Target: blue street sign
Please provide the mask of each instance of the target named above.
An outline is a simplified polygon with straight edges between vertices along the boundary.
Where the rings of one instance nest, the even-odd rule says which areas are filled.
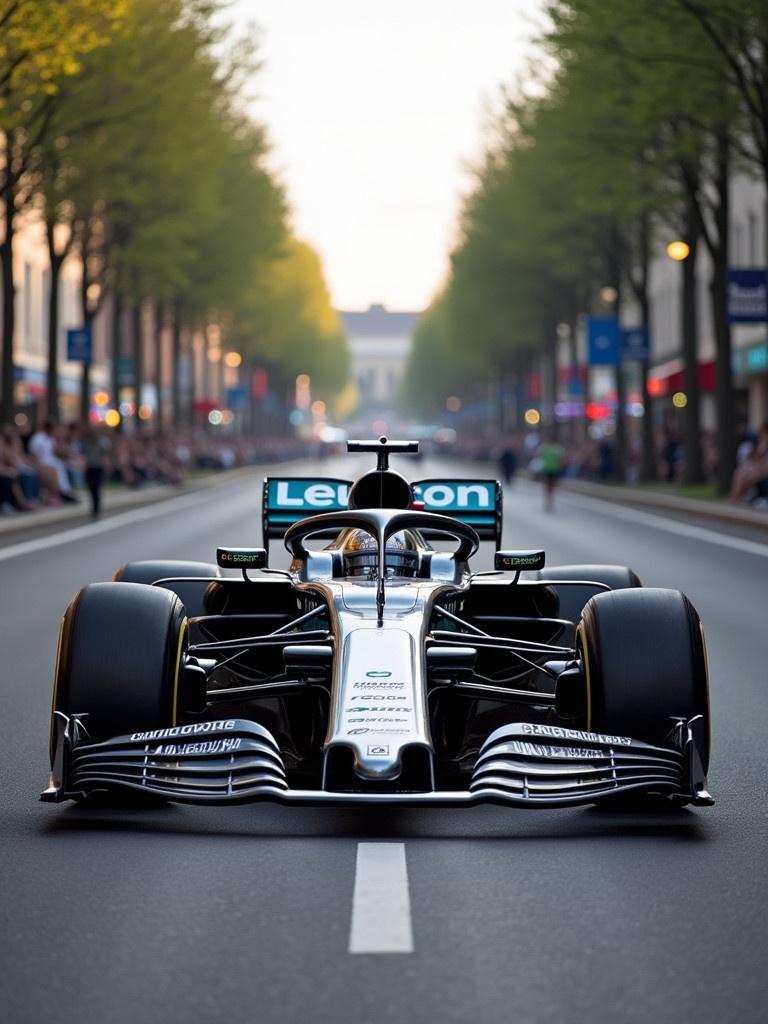
[[[647,361],[650,356],[649,333],[647,326],[631,328],[622,328],[620,332],[620,355],[622,361]]]
[[[583,383],[578,370],[576,368],[572,368],[570,375],[568,386],[568,392],[569,396],[576,397],[583,395],[584,391]]]
[[[768,321],[768,271],[764,268],[737,269],[729,267],[727,287],[727,309],[729,323],[762,323]]]
[[[247,405],[248,397],[248,390],[244,387],[234,387],[226,389],[225,396],[225,400],[226,406],[230,409],[238,409],[243,408]]]
[[[67,359],[70,361],[75,361],[87,363],[91,361],[92,357],[92,331],[90,325],[79,328],[67,330]]]
[[[599,365],[617,365],[619,361],[619,325],[617,317],[588,317],[586,322],[587,334],[588,364],[592,366]]]

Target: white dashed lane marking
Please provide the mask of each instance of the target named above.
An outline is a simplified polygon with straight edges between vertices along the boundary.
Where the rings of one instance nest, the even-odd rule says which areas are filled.
[[[413,953],[413,941],[405,846],[401,843],[358,843],[349,945],[349,952],[354,954]]]

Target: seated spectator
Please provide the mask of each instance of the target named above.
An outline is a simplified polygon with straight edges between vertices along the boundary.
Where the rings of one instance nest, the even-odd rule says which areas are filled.
[[[755,499],[762,505],[763,501],[768,502],[768,420],[761,425],[757,434],[755,442],[750,451],[745,456],[733,475],[730,497],[734,501]]]
[[[0,438],[0,506],[10,505],[11,507],[21,511],[28,511],[33,509],[34,505],[25,498],[20,480],[20,475],[16,467],[13,453],[11,447],[7,444],[4,433]]]
[[[65,462],[70,485],[73,490],[85,488],[85,464],[82,447],[82,433],[79,423],[70,423],[66,428],[59,431],[59,450],[62,458]]]
[[[75,503],[79,500],[72,492],[66,466],[59,453],[61,450],[57,444],[53,421],[46,421],[41,429],[34,433],[30,439],[28,452],[38,473],[50,503],[66,502]]]
[[[10,426],[4,426],[0,436],[0,443],[5,449],[5,456],[9,464],[15,466],[19,476],[19,482],[25,499],[29,502],[36,505],[40,500],[41,484],[40,477],[31,460],[26,454],[17,430]]]

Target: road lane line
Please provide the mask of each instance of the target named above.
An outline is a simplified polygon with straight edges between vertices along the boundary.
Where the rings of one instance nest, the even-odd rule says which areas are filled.
[[[205,492],[199,491],[176,498],[171,498],[101,520],[50,535],[46,535],[0,549],[0,562],[51,548],[82,539],[88,539],[96,535],[192,506],[199,503]],[[30,520],[30,526],[34,526],[34,520]]]
[[[349,952],[353,954],[370,953],[409,953],[414,952],[405,847],[403,843],[358,843],[349,945]]]
[[[743,552],[768,558],[768,545],[735,536],[720,533],[673,519],[668,519],[657,515],[610,503],[602,499],[594,499],[570,493],[562,494],[563,502],[572,504],[616,518],[648,526],[674,534]]]

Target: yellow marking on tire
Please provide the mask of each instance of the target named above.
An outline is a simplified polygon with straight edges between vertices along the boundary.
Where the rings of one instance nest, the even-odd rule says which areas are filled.
[[[174,678],[173,690],[172,717],[171,726],[177,725],[178,691],[180,673],[184,644],[188,629],[188,618],[184,617],[180,631],[179,636]]]
[[[699,618],[699,628],[702,645],[704,662],[705,676],[706,713],[707,735],[707,739],[711,745],[711,705],[709,681],[708,656],[703,624]]]
[[[50,732],[49,741],[49,748],[53,747],[54,727],[55,718],[54,714],[57,709],[62,642],[65,620],[65,614],[60,619],[58,635],[58,640],[54,676]]]
[[[589,660],[586,641],[586,634],[582,622],[580,622],[577,628],[577,636],[581,641],[581,646],[583,659],[587,704],[586,730],[591,732],[592,716],[591,683],[590,674]]]

